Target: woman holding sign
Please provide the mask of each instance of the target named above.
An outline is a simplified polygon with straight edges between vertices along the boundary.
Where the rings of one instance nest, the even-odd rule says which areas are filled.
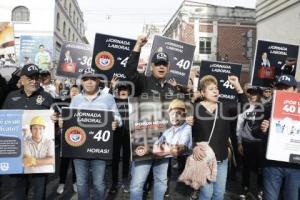
[[[233,116],[237,114],[239,109],[241,112],[243,104],[247,102],[247,97],[243,94],[243,90],[236,76],[228,76],[228,80],[238,93],[238,99],[241,104],[233,103],[223,103],[218,101],[219,93],[217,80],[214,76],[208,75],[202,78],[199,85],[201,94],[204,100],[194,105],[194,124],[192,128],[193,142],[196,143],[204,141],[208,141],[209,146],[213,149],[217,160],[217,176],[215,182],[211,182],[201,187],[200,188],[199,200],[224,199],[228,164],[228,140],[230,133],[230,121],[234,119]],[[193,152],[194,159],[201,160],[206,157],[205,148],[201,147],[202,148],[195,148]]]

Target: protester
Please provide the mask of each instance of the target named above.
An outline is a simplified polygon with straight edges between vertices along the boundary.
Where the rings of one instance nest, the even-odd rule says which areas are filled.
[[[293,200],[299,200],[300,176],[300,165],[298,164],[289,163],[271,160],[265,159],[263,163],[263,200],[271,200],[278,199],[282,186],[283,188],[283,195],[284,199]],[[264,149],[264,156],[265,154],[267,145],[268,137],[268,132],[270,124],[270,120],[272,104],[271,102],[264,104],[264,112],[258,112],[256,118],[263,117],[263,120],[257,121],[255,127],[252,132],[253,136],[263,139]],[[297,93],[297,83],[294,77],[290,75],[286,75],[282,74],[277,80],[275,84],[275,89],[290,92]]]
[[[59,183],[58,187],[56,191],[58,194],[62,194],[64,192],[66,181],[69,164],[70,163],[71,163],[72,175],[72,181],[73,191],[77,193],[76,177],[74,165],[72,159],[70,158],[61,157],[60,160],[60,164],[59,179]],[[73,85],[70,89],[70,99],[65,101],[70,102],[71,99],[76,96],[80,93],[80,90],[78,86],[77,85]],[[68,106],[66,105],[64,104],[64,106]],[[60,129],[59,131],[61,131]]]
[[[128,60],[127,65],[126,75],[129,81],[133,83],[135,87],[134,94],[136,96],[146,96],[150,98],[154,96],[158,96],[163,98],[166,96],[174,95],[178,92],[175,87],[170,84],[166,79],[170,66],[169,59],[167,54],[163,52],[157,52],[152,56],[151,61],[151,65],[152,75],[148,77],[139,73],[137,69],[141,48],[148,42],[146,36],[139,36],[132,52]],[[169,161],[168,159],[158,159],[154,160],[136,161],[132,162],[132,178],[130,188],[130,200],[137,200],[142,199],[143,195],[143,187],[146,181],[148,175],[152,165],[153,169],[154,186],[153,195],[153,199],[163,199],[165,193],[167,189],[167,174],[165,170],[162,171],[159,169],[166,168],[167,170]]]
[[[243,167],[242,172],[242,180],[243,194],[240,196],[243,197],[249,192],[250,177],[250,172],[253,171],[255,172],[257,176],[258,196],[261,200],[262,191],[262,186],[261,161],[263,160],[263,156],[262,143],[261,139],[254,138],[251,133],[254,125],[255,121],[256,110],[262,108],[261,101],[260,101],[262,94],[262,90],[258,87],[248,86],[246,91],[249,95],[249,108],[242,113],[238,116],[237,129],[236,133],[238,146],[238,151],[242,158]]]
[[[33,64],[23,65],[20,75],[21,76],[20,80],[22,85],[21,89],[11,92],[7,97],[3,105],[3,109],[11,109],[34,110],[49,110],[53,102],[51,95],[46,92],[40,87],[39,78],[39,67]],[[23,175],[15,175],[11,176],[13,183],[13,192],[15,199],[19,200],[23,199],[27,199],[27,195],[29,186],[33,184],[33,199],[40,200],[45,199],[46,181],[47,174],[25,174]]]
[[[116,83],[117,94],[115,98],[117,106],[122,118],[122,126],[117,128],[115,131],[113,141],[113,149],[112,172],[112,185],[109,192],[112,193],[116,193],[118,188],[119,169],[120,155],[120,151],[122,147],[122,175],[121,180],[123,192],[128,193],[129,191],[129,178],[130,156],[130,148],[131,150],[130,143],[129,123],[128,106],[128,97],[131,93],[131,88],[128,84]]]
[[[261,102],[264,104],[270,102],[271,102],[272,98],[272,88],[265,88],[263,91],[263,96],[262,94]]]
[[[216,182],[212,182],[200,188],[199,200],[214,199],[223,199],[224,197],[226,183],[228,163],[228,140],[230,133],[229,123],[237,112],[240,105],[241,106],[247,102],[247,98],[244,94],[237,77],[235,76],[228,76],[228,80],[238,93],[238,101],[242,103],[238,106],[237,103],[228,103],[224,104],[218,101],[219,92],[218,87],[218,83],[215,77],[208,75],[203,77],[200,81],[199,87],[204,100],[194,105],[194,124],[192,128],[193,140],[194,143],[205,141],[210,141],[209,144],[215,153],[217,161],[217,175]],[[193,153],[196,160],[201,160],[205,158],[205,149],[197,148],[202,151],[194,151]]]
[[[70,108],[95,109],[99,109],[112,110],[116,121],[111,122],[112,124],[113,130],[118,126],[122,126],[122,123],[120,115],[117,109],[117,106],[114,99],[112,95],[107,93],[103,93],[99,88],[100,81],[92,68],[85,69],[81,78],[81,84],[84,90],[80,94],[74,97],[71,101]],[[74,159],[74,163],[77,181],[78,199],[83,200],[89,199],[90,194],[89,189],[89,170],[92,174],[93,186],[94,191],[93,196],[94,199],[104,199],[105,191],[104,174],[105,176],[106,161],[97,159],[78,159]]]
[[[58,97],[59,94],[57,94],[55,85],[52,83],[51,76],[50,72],[47,70],[43,70],[40,72],[41,82],[41,87],[43,87],[43,89],[51,95],[54,99]]]

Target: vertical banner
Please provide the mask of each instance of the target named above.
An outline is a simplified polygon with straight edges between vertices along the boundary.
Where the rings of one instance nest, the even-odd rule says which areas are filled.
[[[49,36],[39,36],[21,35],[20,40],[20,56],[19,60],[21,65],[32,63],[38,65],[41,70],[50,70],[52,67],[53,45],[53,37]]]
[[[91,159],[99,159],[108,160],[112,159],[113,137],[112,125],[113,119],[113,112],[105,110],[91,110],[79,109],[63,108],[62,115],[64,120],[63,127],[63,132],[61,136],[61,156],[64,157],[76,158]]]
[[[282,74],[289,74],[295,76],[296,71],[299,46],[289,44],[273,42],[269,41],[258,40],[257,42],[255,58],[254,64],[252,72],[251,81],[252,85],[256,86],[267,87],[271,87],[274,82],[276,76],[280,76]]]
[[[97,33],[95,37],[94,49],[93,53],[92,62],[92,66],[96,71],[98,73],[106,75],[108,80],[111,80],[114,75],[120,79],[126,79],[125,71],[126,69],[126,64],[130,54],[136,42],[136,40],[125,38],[107,35]]]
[[[241,64],[237,64],[225,62],[204,61],[201,61],[200,75],[199,80],[204,76],[207,75],[213,75],[218,81],[218,85],[220,96],[219,95],[219,100],[223,102],[234,101],[236,101],[236,95],[237,95],[236,91],[233,86],[229,83],[228,78],[229,75],[234,75],[238,77],[239,79],[240,75],[242,66]]]
[[[192,116],[192,104],[187,100],[176,97],[170,97],[170,99],[165,100],[155,97],[151,97],[147,99],[139,97],[129,98],[129,115],[130,117],[129,122],[131,138],[132,160],[148,160],[156,158],[160,158],[171,157],[175,155],[187,154],[192,147],[192,138],[191,127],[185,121],[185,116]]]
[[[82,73],[84,69],[91,67],[92,57],[92,50],[90,46],[86,44],[83,44],[71,42],[65,42],[62,47],[62,49],[60,54],[59,63],[56,72],[58,76],[62,76],[74,78],[78,78]]]
[[[169,58],[170,64],[170,70],[167,79],[175,79],[177,83],[183,86],[187,86],[188,84],[190,72],[192,65],[195,46],[165,37],[156,35],[155,34],[154,38],[147,68],[146,75],[149,76],[151,75],[151,60],[153,55],[157,52],[163,52],[167,53]]]
[[[270,160],[273,160],[300,164],[300,108],[300,94],[296,93],[292,93],[281,91],[274,91],[273,102],[269,134],[266,158]]]
[[[16,67],[17,65],[17,63],[15,51],[14,30],[12,23],[8,22],[0,22],[0,67]]]
[[[54,124],[51,118],[52,112],[48,110],[1,110],[0,115],[0,174],[21,174],[44,173],[55,173],[55,156],[54,133]],[[48,159],[47,163],[43,163],[43,159]]]

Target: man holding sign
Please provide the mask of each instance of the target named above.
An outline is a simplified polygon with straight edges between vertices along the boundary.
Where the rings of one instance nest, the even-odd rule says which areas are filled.
[[[300,165],[298,164],[283,162],[272,160],[265,159],[263,169],[263,200],[270,200],[279,199],[279,193],[284,181],[283,192],[284,199],[294,200],[298,200],[299,196],[300,180]],[[268,138],[270,133],[269,133],[271,110],[272,106],[271,103],[266,103],[265,108],[263,113],[257,113],[263,115],[263,121],[257,121],[256,128],[252,130],[252,135],[262,139],[265,145],[266,150]],[[297,82],[293,76],[284,74],[279,77],[276,82],[275,86],[277,90],[297,93]],[[262,117],[258,115],[256,118]]]
[[[113,97],[111,94],[105,93],[101,90],[99,90],[99,85],[100,81],[92,68],[85,69],[81,78],[81,83],[83,88],[83,92],[73,98],[70,105],[70,108],[95,109],[101,110],[99,109],[111,110],[114,112],[114,116],[116,121],[112,122],[113,131],[118,124],[118,127],[122,125],[121,117],[118,111],[117,106]],[[77,181],[78,195],[78,200],[84,200],[89,199],[89,171],[93,172],[92,173],[94,190],[94,199],[104,199],[105,189],[104,179],[106,164],[105,160],[93,159],[74,159],[74,163]],[[94,125],[97,126],[97,124]]]

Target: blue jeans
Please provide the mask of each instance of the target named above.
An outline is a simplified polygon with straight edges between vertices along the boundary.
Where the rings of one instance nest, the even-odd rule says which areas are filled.
[[[163,200],[167,187],[167,172],[168,168],[169,158],[165,158],[167,159],[148,160],[144,161],[136,161],[132,162],[132,178],[130,188],[130,200],[142,200],[143,192],[143,187],[149,173],[151,166],[153,166],[153,174],[154,182],[153,199],[156,200]]]
[[[278,199],[281,186],[284,179],[284,186],[283,191],[284,199],[293,200],[298,200],[300,194],[298,194],[300,189],[300,171],[299,169],[295,169],[283,167],[264,167],[263,170],[263,199],[266,200],[276,200]]]
[[[217,174],[216,181],[211,183],[209,183],[204,186],[200,188],[199,199],[200,200],[223,200],[226,187],[227,172],[228,166],[228,159],[224,160],[223,161],[223,162],[217,164]]]
[[[75,169],[77,182],[76,181],[78,192],[78,200],[88,200],[89,198],[89,187],[88,189],[89,181],[89,170],[91,169],[93,184],[94,193],[93,194],[93,199],[102,200],[104,199],[105,186],[104,181],[105,170],[106,166],[106,162],[102,160],[91,160],[79,159],[75,159],[73,160]]]

